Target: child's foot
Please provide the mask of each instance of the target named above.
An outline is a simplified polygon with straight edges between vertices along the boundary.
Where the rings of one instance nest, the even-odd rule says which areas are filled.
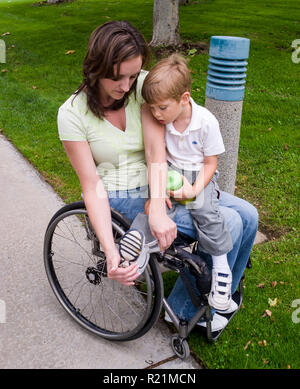
[[[227,319],[224,317],[215,313],[211,322],[211,330],[212,332],[219,331],[225,328],[228,323],[228,319]],[[205,327],[207,326],[206,321],[200,321],[196,323],[199,326]]]
[[[223,311],[227,310],[230,306],[231,300],[231,295],[232,277],[231,273],[226,272],[220,272],[220,270],[212,268],[212,281],[211,290],[208,299],[209,304],[214,308],[218,310]]]
[[[228,323],[228,319],[227,319],[224,317],[215,313],[211,322],[211,328],[212,332],[219,331],[225,328]],[[166,311],[165,313],[164,320],[167,322],[172,323],[174,323],[173,322],[168,313]],[[198,321],[197,324],[198,326],[205,327],[207,326],[206,321]]]
[[[219,312],[223,314],[229,314],[235,312],[239,307],[237,303],[232,299],[230,301],[230,305],[228,309],[224,310],[220,310],[216,309],[216,312]]]
[[[124,267],[128,266],[134,262],[138,265],[138,273],[142,274],[149,261],[149,251],[145,243],[145,239],[144,234],[140,231],[133,229],[126,232],[122,237],[119,243],[119,249],[120,255],[123,260],[120,265]]]

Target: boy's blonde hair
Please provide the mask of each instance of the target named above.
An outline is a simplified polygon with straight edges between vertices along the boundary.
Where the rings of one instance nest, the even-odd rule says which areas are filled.
[[[189,69],[188,69],[186,60],[180,54],[174,54],[160,61],[153,67],[144,80],[142,91],[142,96],[148,104],[154,104],[166,99],[174,99],[179,101],[183,93],[187,91],[190,92],[191,84],[191,79]]]

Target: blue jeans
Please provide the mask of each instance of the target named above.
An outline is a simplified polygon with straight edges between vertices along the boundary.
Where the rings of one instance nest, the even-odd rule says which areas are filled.
[[[225,218],[227,227],[230,232],[232,238],[233,248],[227,255],[228,262],[232,272],[232,293],[236,290],[246,267],[258,228],[258,214],[256,208],[244,200],[225,192],[221,192],[219,202],[220,210]],[[138,213],[144,211],[144,202],[148,199],[147,194],[148,187],[144,187],[132,190],[115,192],[108,192],[110,205],[132,221]],[[168,302],[178,317],[189,321],[194,315],[196,310],[191,301],[187,291],[180,276],[178,278],[168,298]],[[176,222],[178,230],[196,239],[196,233],[191,216],[185,206],[179,206],[174,221]],[[210,255],[204,254],[209,262],[211,261]],[[191,282],[195,281],[191,276]],[[110,198],[112,194],[114,198]]]

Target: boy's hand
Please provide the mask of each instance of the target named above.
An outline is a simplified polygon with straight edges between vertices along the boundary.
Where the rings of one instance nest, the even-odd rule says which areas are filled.
[[[186,177],[182,175],[183,183],[182,187],[179,189],[175,191],[171,191],[169,192],[170,196],[174,198],[175,200],[180,201],[196,198],[196,194],[194,188],[189,182]]]

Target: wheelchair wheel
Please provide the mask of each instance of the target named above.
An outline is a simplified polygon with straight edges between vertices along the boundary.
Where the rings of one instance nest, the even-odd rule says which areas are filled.
[[[107,277],[106,258],[92,228],[83,201],[65,206],[53,216],[47,228],[44,241],[44,260],[46,273],[51,286],[56,296],[63,307],[80,325],[95,334],[110,340],[130,340],[138,338],[147,332],[158,319],[162,304],[163,294],[163,284],[158,265],[154,256],[150,257],[149,263],[143,274],[136,280],[134,286],[125,286]],[[123,221],[121,215],[112,210],[112,227],[116,246],[120,238],[129,226]]]
[[[176,355],[180,358],[184,360],[188,358],[190,355],[190,349],[187,340],[182,338],[178,335],[175,335],[171,337],[171,346]]]

